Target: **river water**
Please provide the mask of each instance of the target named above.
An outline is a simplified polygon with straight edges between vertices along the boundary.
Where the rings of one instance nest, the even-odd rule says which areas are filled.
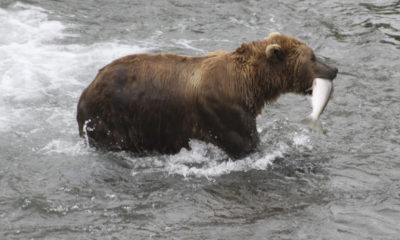
[[[270,1],[242,0],[230,1],[148,0],[88,0],[82,1],[26,0],[20,1],[0,0],[0,239],[339,239],[400,239],[400,86],[400,1],[340,0],[329,1],[307,0]],[[257,120],[262,150],[238,161],[232,161],[216,147],[196,141],[191,142],[192,150],[183,150],[174,156],[160,155],[141,157],[125,152],[101,152],[87,147],[84,140],[79,137],[75,118],[77,101],[82,91],[92,80],[100,68],[115,58],[134,53],[147,52],[173,52],[190,55],[199,55],[219,49],[232,51],[243,42],[263,39],[272,31],[295,36],[307,42],[317,53],[340,70],[335,82],[335,96],[322,116],[325,136],[311,131],[298,122],[312,111],[305,97],[290,94],[267,106]]]

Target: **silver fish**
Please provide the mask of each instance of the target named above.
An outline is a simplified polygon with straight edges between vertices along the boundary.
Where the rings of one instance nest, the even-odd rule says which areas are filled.
[[[311,114],[300,122],[304,124],[321,133],[325,132],[322,127],[321,121],[318,119],[324,110],[332,94],[333,90],[333,85],[331,80],[319,78],[315,78],[313,82],[312,91],[312,97],[311,102],[313,110]]]

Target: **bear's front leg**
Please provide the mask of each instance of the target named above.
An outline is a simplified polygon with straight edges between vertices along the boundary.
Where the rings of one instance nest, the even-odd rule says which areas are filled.
[[[257,131],[255,118],[249,113],[245,111],[243,107],[238,104],[232,103],[228,105],[222,104],[215,98],[208,98],[206,101],[199,104],[199,113],[201,117],[203,129],[207,130],[208,139],[206,141],[210,142],[220,147],[229,155],[234,158],[242,158],[255,150],[259,143],[259,139]]]

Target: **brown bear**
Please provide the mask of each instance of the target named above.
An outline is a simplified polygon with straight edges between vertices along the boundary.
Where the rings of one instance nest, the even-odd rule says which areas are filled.
[[[274,33],[264,40],[244,43],[233,52],[218,51],[195,57],[172,54],[141,54],[131,55],[115,60],[101,69],[95,79],[82,93],[77,108],[77,118],[80,136],[87,137],[89,145],[109,150],[126,150],[139,153],[157,152],[162,153],[178,153],[182,147],[189,148],[189,139],[196,139],[216,145],[234,158],[240,158],[255,150],[259,141],[256,125],[256,117],[261,111],[265,103],[275,100],[283,93],[307,94],[315,78],[334,79],[338,72],[337,68],[328,66],[315,56],[313,50],[305,43],[293,37]]]

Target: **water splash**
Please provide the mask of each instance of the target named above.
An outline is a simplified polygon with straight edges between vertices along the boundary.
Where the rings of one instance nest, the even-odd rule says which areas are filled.
[[[257,152],[245,158],[237,160],[230,159],[224,152],[214,145],[195,140],[190,140],[190,150],[183,149],[178,153],[174,155],[167,155],[149,156],[140,158],[131,156],[125,153],[119,155],[131,162],[133,166],[132,175],[145,172],[159,171],[174,175],[175,174],[187,177],[193,177],[197,178],[204,177],[210,179],[234,172],[254,170],[267,170],[275,159],[283,157],[288,150],[288,147],[284,144],[279,145],[276,149],[270,152]]]
[[[74,143],[70,141],[61,139],[54,139],[49,142],[46,146],[39,150],[39,153],[46,155],[61,154],[74,157],[77,156],[82,156],[92,154],[92,151],[84,141],[82,138],[81,141]]]

